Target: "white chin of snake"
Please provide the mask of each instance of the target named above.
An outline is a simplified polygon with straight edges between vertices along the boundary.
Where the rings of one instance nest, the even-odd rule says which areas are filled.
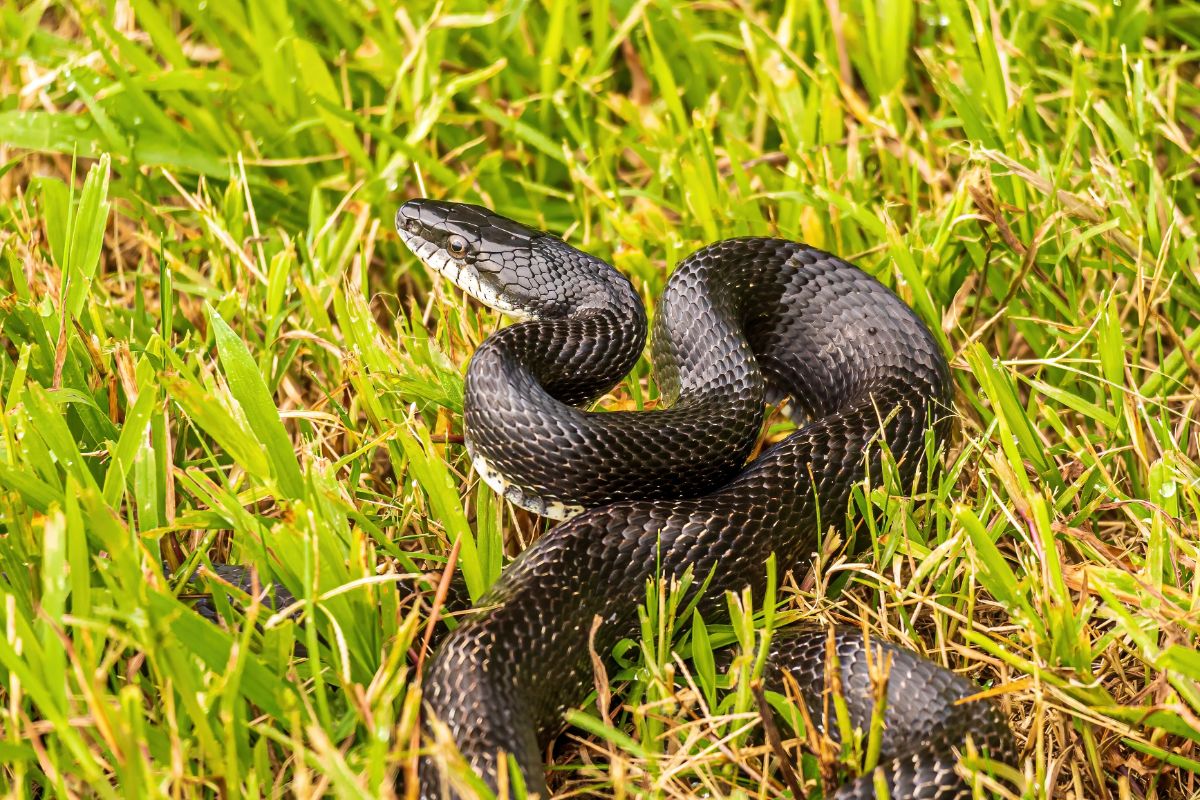
[[[401,229],[400,234],[403,241],[425,265],[442,275],[467,294],[490,308],[501,312],[518,320],[528,319],[529,315],[504,299],[492,288],[480,282],[474,269],[463,269],[463,264],[449,255],[446,250],[429,241],[414,242],[414,237]]]

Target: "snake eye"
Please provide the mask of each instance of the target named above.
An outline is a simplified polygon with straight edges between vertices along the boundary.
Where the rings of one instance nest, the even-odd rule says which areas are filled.
[[[464,237],[457,235],[452,235],[447,242],[447,250],[454,258],[462,258],[467,254],[468,244]]]

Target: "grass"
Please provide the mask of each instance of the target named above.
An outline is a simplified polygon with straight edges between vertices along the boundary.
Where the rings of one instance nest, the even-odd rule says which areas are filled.
[[[733,625],[694,619],[668,587],[649,587],[640,638],[621,647],[555,751],[557,789],[621,797],[770,796],[789,791],[777,749],[764,744],[752,680],[766,631],[798,617],[863,624],[979,681],[999,697],[1023,746],[1022,787],[999,797],[1192,799],[1200,795],[1200,257],[1196,228],[1200,114],[1200,3],[1139,0],[851,0],[675,4],[661,0],[438,2],[37,0],[0,6],[0,615],[0,786],[5,797],[379,796],[396,765],[411,763],[430,600],[396,589],[403,576],[454,564],[477,597],[542,524],[501,504],[475,478],[459,445],[463,368],[498,319],[429,278],[390,231],[397,204],[415,194],[483,202],[613,260],[651,300],[686,253],[720,237],[755,233],[799,238],[854,259],[910,301],[951,354],[960,420],[942,472],[917,500],[871,486],[859,494],[858,554],[830,535],[813,567],[779,573],[773,596],[730,598]],[[246,597],[246,616],[217,597],[226,625],[209,625],[189,610],[191,595],[213,588],[207,564],[247,562],[297,595],[300,615],[283,616]],[[870,756],[870,743],[842,754],[810,736],[820,757],[799,754],[800,711],[784,697],[765,696],[805,790]],[[607,403],[634,406],[657,399],[644,362]],[[737,642],[733,665],[717,665],[713,647]]]

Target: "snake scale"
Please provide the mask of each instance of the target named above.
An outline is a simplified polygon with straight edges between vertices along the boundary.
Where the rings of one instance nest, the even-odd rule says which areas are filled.
[[[853,487],[867,475],[880,476],[881,449],[889,449],[905,486],[916,479],[931,424],[939,440],[947,435],[950,383],[946,360],[926,327],[904,303],[872,277],[832,255],[796,242],[772,238],[735,238],[704,247],[676,266],[655,309],[651,350],[666,409],[640,412],[590,412],[584,407],[616,384],[634,365],[647,343],[647,314],[634,287],[614,267],[559,240],[474,205],[419,199],[406,202],[395,217],[400,237],[420,260],[478,300],[521,320],[494,333],[477,349],[467,370],[465,405],[466,445],[477,473],[509,500],[538,514],[564,519],[514,560],[467,618],[441,643],[424,677],[425,715],[443,723],[469,765],[492,787],[497,786],[498,753],[511,755],[529,791],[548,797],[542,754],[547,741],[562,729],[564,711],[583,701],[594,682],[588,637],[597,618],[594,647],[602,654],[637,631],[637,608],[648,580],[694,574],[697,607],[707,620],[721,619],[725,592],[749,587],[761,598],[770,555],[789,568],[805,568],[816,551],[819,527],[843,518]],[[878,769],[835,790],[839,800],[873,797],[880,777],[893,798],[968,798],[972,788],[955,768],[968,740],[997,763],[1015,763],[1016,747],[1000,709],[988,700],[961,701],[979,692],[971,682],[895,645],[865,641],[862,631],[801,629],[775,633],[767,680],[791,673],[819,725],[825,687],[827,642],[832,640],[852,726],[866,729],[873,709],[866,647],[890,655],[884,742]],[[746,464],[761,428],[766,400],[786,397],[805,425]],[[431,759],[422,760],[419,780],[421,797],[457,796],[459,789]]]

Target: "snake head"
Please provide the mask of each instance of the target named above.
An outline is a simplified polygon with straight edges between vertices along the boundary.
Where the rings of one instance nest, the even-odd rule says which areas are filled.
[[[568,316],[580,310],[637,299],[627,281],[602,262],[574,248],[555,236],[533,229],[477,205],[416,198],[405,203],[396,214],[396,227],[402,241],[423,263],[484,304],[514,317],[541,319]]]

